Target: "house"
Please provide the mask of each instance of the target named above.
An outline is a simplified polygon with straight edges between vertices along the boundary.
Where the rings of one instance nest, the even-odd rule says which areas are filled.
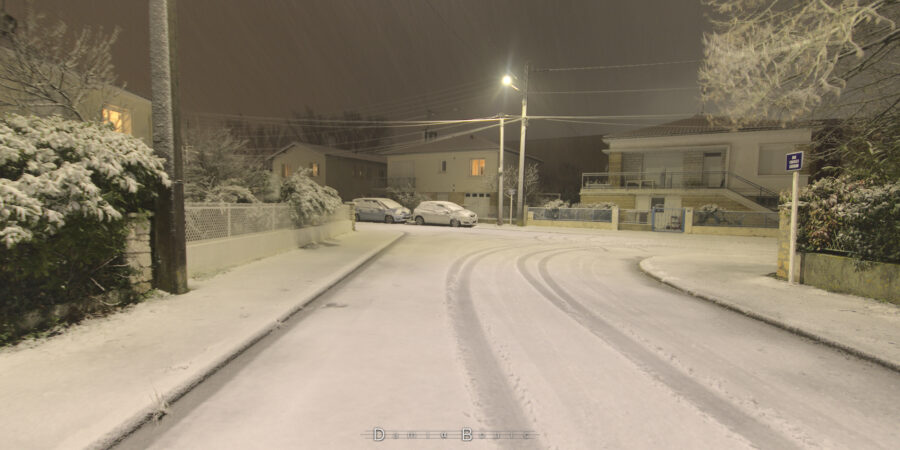
[[[499,144],[479,135],[469,134],[447,138],[438,138],[434,132],[426,132],[426,139],[419,143],[383,153],[387,157],[388,185],[400,189],[411,189],[434,200],[447,200],[461,205],[483,217],[497,217],[497,176],[499,164]],[[504,147],[504,173],[518,167],[518,149]],[[540,163],[539,159],[526,155],[526,164]]]
[[[277,151],[266,159],[273,174],[273,180],[277,193],[283,180],[304,169],[309,169],[311,178],[321,185],[335,188],[345,202],[358,197],[384,195],[386,172],[386,161],[383,156],[356,152],[317,145],[294,142]]]
[[[673,209],[688,207],[697,208],[707,204],[716,204],[723,209],[741,211],[769,211],[777,208],[779,193],[791,187],[791,174],[785,170],[785,155],[810,145],[813,130],[809,127],[796,125],[783,127],[775,122],[760,122],[735,129],[711,123],[704,115],[608,136],[608,168],[606,172],[582,174],[581,202],[586,203],[615,202],[620,208],[646,211],[654,207]],[[808,173],[804,170],[799,178],[802,184],[808,183]]]
[[[140,139],[147,145],[152,147],[152,107],[151,101],[128,91],[110,86],[108,90],[92,92],[87,95],[84,100],[77,108],[80,114],[88,120],[94,120],[112,123],[116,131],[131,135]],[[28,111],[24,111],[12,106],[0,107],[0,112],[6,112],[18,114],[35,114],[41,116],[48,116],[62,112],[51,107],[33,107]],[[5,93],[0,89],[0,98]]]

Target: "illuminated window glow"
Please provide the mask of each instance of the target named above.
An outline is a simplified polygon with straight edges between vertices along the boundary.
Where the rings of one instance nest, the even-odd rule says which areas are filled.
[[[472,159],[470,164],[471,168],[470,173],[471,176],[483,176],[485,167],[485,159]]]
[[[106,105],[102,109],[101,113],[102,117],[102,121],[112,124],[115,130],[115,131],[127,134],[132,134],[132,128],[131,115],[128,110],[110,105]]]

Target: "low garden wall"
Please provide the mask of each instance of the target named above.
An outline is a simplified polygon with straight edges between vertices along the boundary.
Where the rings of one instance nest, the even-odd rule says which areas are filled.
[[[798,252],[795,262],[795,275],[800,283],[831,291],[862,296],[900,304],[900,264],[870,262],[860,265],[852,258],[822,253]],[[778,231],[778,255],[776,277],[787,279],[789,263],[790,209],[782,206],[780,213],[780,225]]]
[[[232,267],[291,250],[353,231],[351,207],[347,205],[341,205],[335,213],[324,219],[320,225],[301,228],[294,228],[290,221],[283,220],[286,214],[289,218],[289,211],[284,205],[259,205],[263,209],[251,211],[244,205],[204,206],[193,205],[186,207],[186,215],[188,219],[187,266],[188,277],[194,277],[213,273]],[[239,233],[213,238],[191,240],[191,229],[195,230],[195,236],[203,236],[202,230],[239,230]],[[215,212],[210,212],[199,208],[209,208]],[[230,213],[224,207],[233,207]]]

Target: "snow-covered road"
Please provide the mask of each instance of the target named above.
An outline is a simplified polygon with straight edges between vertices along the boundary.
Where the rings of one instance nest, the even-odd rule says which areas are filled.
[[[570,449],[623,448],[890,448],[900,441],[900,375],[668,288],[640,272],[637,262],[649,256],[682,253],[774,256],[775,242],[770,239],[617,232],[560,233],[513,230],[484,225],[471,229],[393,225],[409,235],[349,279],[324,295],[282,329],[252,348],[170,408],[170,414],[158,424],[147,425],[120,445],[124,448],[547,448]],[[516,432],[513,439],[495,439],[482,431]],[[373,441],[375,427],[385,430],[384,441]],[[473,441],[459,439],[471,428]],[[362,227],[388,227],[381,224],[358,224]],[[451,433],[442,441],[440,431]]]

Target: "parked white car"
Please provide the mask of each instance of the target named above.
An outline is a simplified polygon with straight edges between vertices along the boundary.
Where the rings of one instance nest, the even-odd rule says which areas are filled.
[[[426,201],[421,203],[413,210],[413,216],[415,221],[418,225],[429,224],[436,224],[449,225],[454,227],[463,226],[473,226],[477,224],[477,215],[473,212],[464,208],[457,204],[447,201]]]
[[[358,198],[353,200],[356,212],[356,221],[382,221],[386,223],[404,223],[410,218],[410,210],[394,200],[386,198]]]

